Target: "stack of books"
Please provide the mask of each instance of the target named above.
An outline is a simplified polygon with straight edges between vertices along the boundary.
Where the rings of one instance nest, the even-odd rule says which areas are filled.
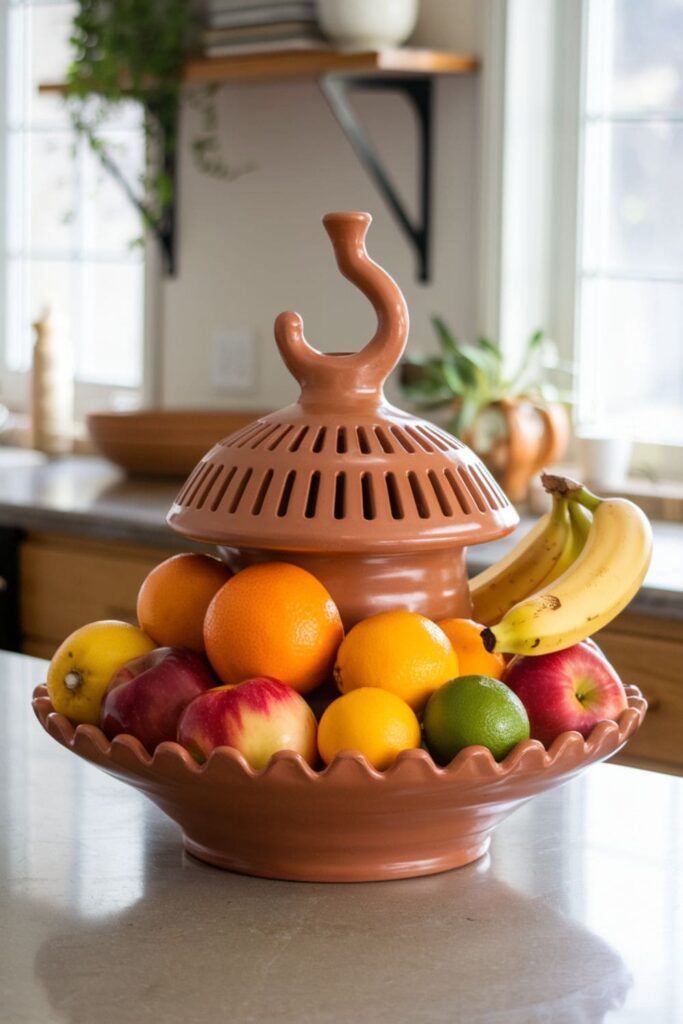
[[[203,36],[205,55],[212,57],[274,51],[317,49],[325,48],[327,44],[318,26],[315,11],[315,0],[210,0],[208,7],[208,24]]]

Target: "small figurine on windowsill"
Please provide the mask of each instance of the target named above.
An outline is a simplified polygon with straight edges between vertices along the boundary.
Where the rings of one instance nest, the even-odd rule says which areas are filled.
[[[49,309],[45,309],[33,326],[35,334],[31,380],[31,427],[32,447],[49,455],[65,454],[72,450],[73,438],[73,380],[66,355],[53,326]]]

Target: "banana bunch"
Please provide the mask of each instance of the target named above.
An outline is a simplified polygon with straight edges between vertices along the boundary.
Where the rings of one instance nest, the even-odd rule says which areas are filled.
[[[470,584],[474,618],[487,627],[481,635],[487,650],[515,654],[542,654],[560,650],[584,640],[610,622],[633,599],[645,576],[651,560],[652,536],[649,522],[638,506],[623,498],[600,499],[574,480],[543,475],[544,486],[552,493],[552,508],[502,561],[475,577]]]

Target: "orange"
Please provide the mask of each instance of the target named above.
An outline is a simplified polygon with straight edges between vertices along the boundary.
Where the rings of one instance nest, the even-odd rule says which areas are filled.
[[[253,677],[266,676],[278,679],[302,693],[309,692],[330,676],[337,650],[343,638],[343,628],[338,609],[322,583],[304,569],[287,563],[272,562],[252,566],[241,571],[224,585],[213,598],[206,615],[204,629],[206,652],[214,669],[225,684],[236,684]]]
[[[380,613],[360,622],[352,628],[339,649],[334,672],[338,688],[343,693],[362,687],[374,687],[391,692],[406,702],[416,712],[421,711],[432,692],[459,673],[458,659],[448,638],[438,626],[422,615],[404,610],[394,610]]]
[[[203,624],[207,609],[213,597],[232,575],[227,566],[216,558],[201,553],[181,553],[162,562],[151,571],[141,586],[137,600],[137,614],[140,627],[160,646],[185,647],[200,653],[204,651]]]
[[[460,676],[473,675],[481,675],[500,680],[506,665],[506,661],[500,653],[487,653],[480,635],[484,626],[470,619],[458,618],[440,620],[437,624],[449,639],[458,656],[459,662],[459,672]]]
[[[364,687],[356,689],[333,701],[323,713],[318,729],[318,747],[323,761],[328,765],[339,752],[347,750],[361,752],[373,767],[379,770],[389,767],[401,750],[421,747],[421,729],[416,715],[406,703],[394,694],[382,689]]]

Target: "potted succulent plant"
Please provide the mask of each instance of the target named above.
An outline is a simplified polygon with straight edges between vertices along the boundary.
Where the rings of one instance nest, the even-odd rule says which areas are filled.
[[[403,392],[420,408],[434,411],[443,426],[468,444],[483,459],[512,501],[521,500],[526,496],[530,479],[541,469],[562,457],[569,441],[569,420],[564,403],[569,397],[546,379],[551,365],[562,373],[551,344],[538,329],[529,339],[517,369],[510,375],[506,374],[503,355],[498,344],[482,336],[473,344],[459,341],[442,318],[435,316],[431,318],[441,349],[440,355],[410,356],[400,364],[400,382]]]

